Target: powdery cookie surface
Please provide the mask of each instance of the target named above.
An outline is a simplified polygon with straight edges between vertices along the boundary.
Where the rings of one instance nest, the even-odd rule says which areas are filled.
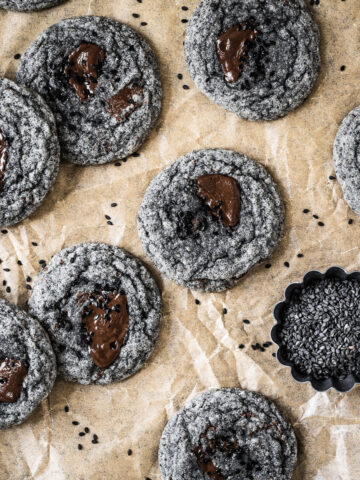
[[[284,207],[277,186],[264,167],[245,156],[229,150],[217,149],[210,149],[191,152],[179,159],[156,176],[147,189],[138,214],[138,230],[144,249],[159,270],[165,275],[177,283],[193,289],[205,291],[220,291],[231,287],[253,266],[270,256],[282,237],[284,214]],[[206,174],[219,174],[229,176],[237,181],[240,189],[240,220],[235,227],[227,227],[217,218],[210,214],[203,200],[199,197],[196,182],[199,177]]]
[[[333,153],[334,165],[336,174],[344,194],[344,198],[350,207],[360,216],[360,125],[360,107],[356,107],[345,117],[340,126],[335,139]]]
[[[36,11],[51,7],[52,7],[66,0],[0,0],[0,7],[8,10],[23,11]]]
[[[58,170],[60,154],[55,122],[53,115],[41,97],[26,88],[6,79],[0,79],[0,219],[0,226],[9,226],[22,220],[31,214],[40,204],[55,180]]]
[[[124,158],[137,150],[147,137],[160,112],[162,93],[159,72],[152,49],[144,39],[128,26],[104,17],[84,16],[64,20],[50,27],[40,35],[24,54],[19,65],[17,79],[40,93],[47,101],[54,111],[58,127],[63,159],[81,165],[106,163],[116,158]],[[86,75],[81,78],[73,69],[76,62],[74,51],[85,45],[92,45],[93,51],[88,57],[86,52],[83,56]],[[86,96],[81,99],[71,83],[74,79],[78,79],[78,89],[84,86],[87,90]],[[120,106],[124,107],[120,116],[115,113]],[[123,99],[116,99],[121,91]],[[81,51],[77,59],[81,62]]]
[[[188,25],[185,44],[185,54],[190,73],[197,87],[211,99],[223,107],[248,120],[271,120],[283,116],[301,104],[309,94],[317,76],[320,61],[319,50],[319,35],[318,28],[303,0],[203,0],[194,13]],[[229,29],[240,24],[256,29],[258,34],[245,45],[245,57],[240,57],[244,65],[238,79],[234,82],[226,82],[217,52],[217,38]]]
[[[239,480],[290,480],[296,459],[297,453],[296,439],[292,428],[272,402],[262,395],[235,388],[210,390],[197,396],[169,420],[162,434],[159,450],[159,461],[163,480]]]
[[[56,254],[50,261],[47,268],[38,275],[29,302],[30,311],[41,323],[48,332],[53,344],[57,359],[59,373],[67,380],[87,384],[91,383],[104,384],[125,379],[137,371],[149,357],[153,350],[159,333],[161,318],[161,298],[155,282],[142,263],[122,249],[100,243],[83,243],[65,249]],[[79,300],[84,293],[109,294],[122,291],[127,297],[129,324],[119,355],[105,370],[95,365],[89,353],[89,345],[85,326],[82,319],[82,310],[92,302]]]
[[[56,366],[54,353],[47,335],[38,322],[19,309],[4,300],[0,300],[0,396],[10,380],[5,371],[5,360],[21,362],[27,373],[21,384],[20,397],[13,403],[0,401],[0,429],[23,422],[44,398],[48,396],[56,377]]]

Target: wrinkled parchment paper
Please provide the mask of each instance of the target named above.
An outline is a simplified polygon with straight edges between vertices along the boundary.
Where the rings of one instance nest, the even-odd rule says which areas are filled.
[[[276,350],[274,345],[262,353],[251,348],[252,343],[269,341],[269,332],[273,324],[272,309],[289,283],[300,280],[307,270],[339,265],[349,270],[359,268],[360,219],[346,206],[338,183],[327,178],[333,174],[332,143],[339,123],[348,111],[360,103],[360,64],[358,57],[360,12],[357,0],[321,0],[321,5],[312,7],[321,29],[322,71],[313,93],[303,106],[283,119],[266,123],[253,123],[241,120],[214,104],[195,88],[186,70],[182,46],[186,25],[180,19],[189,18],[199,0],[72,0],[55,8],[34,14],[0,12],[0,74],[14,79],[18,61],[12,56],[23,51],[45,28],[66,17],[89,14],[103,15],[125,22],[144,34],[154,47],[160,62],[164,89],[164,104],[160,120],[136,159],[131,157],[118,168],[112,164],[96,167],[62,165],[54,188],[34,215],[0,235],[1,268],[11,268],[10,272],[0,272],[0,280],[7,280],[11,293],[1,287],[0,296],[22,305],[27,301],[26,276],[34,277],[39,270],[39,261],[74,243],[94,240],[122,246],[148,263],[137,235],[136,214],[147,185],[160,170],[188,151],[199,148],[224,147],[244,153],[266,166],[278,182],[287,208],[285,237],[270,261],[272,268],[256,267],[232,291],[216,294],[201,294],[189,291],[163,278],[150,266],[163,290],[164,314],[160,339],[148,364],[131,379],[109,386],[82,386],[58,380],[51,394],[23,425],[0,432],[0,480],[125,480],[160,479],[157,457],[158,442],[167,419],[181,407],[187,399],[208,388],[238,386],[263,393],[274,399],[293,424],[298,438],[299,454],[294,480],[355,480],[360,478],[359,447],[360,426],[359,387],[344,395],[335,392],[317,393],[307,384],[297,384],[271,354]],[[87,425],[91,433],[82,438],[77,435]],[[100,437],[98,446],[90,443],[94,432]],[[113,227],[106,224],[105,214],[112,216]],[[81,452],[76,448],[79,442],[85,447]],[[69,405],[70,413],[64,413],[64,405]],[[183,90],[182,84],[190,85],[190,90]],[[78,428],[71,421],[80,421]],[[185,75],[178,81],[177,73]]]

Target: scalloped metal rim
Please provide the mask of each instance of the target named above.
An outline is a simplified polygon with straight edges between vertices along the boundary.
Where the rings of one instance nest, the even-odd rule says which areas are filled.
[[[299,372],[293,363],[284,359],[282,352],[282,345],[279,336],[279,332],[282,321],[282,311],[284,306],[288,304],[295,290],[307,285],[314,280],[318,280],[326,278],[338,278],[342,280],[354,278],[360,282],[360,271],[355,271],[348,274],[342,267],[332,266],[324,273],[315,270],[309,271],[304,275],[301,283],[292,283],[287,286],[284,293],[284,300],[276,304],[273,310],[273,314],[276,323],[271,330],[271,338],[279,348],[276,353],[277,359],[281,365],[290,367],[292,376],[296,382],[310,382],[313,388],[320,393],[332,388],[342,393],[350,391],[356,384],[360,383],[360,377],[351,374],[344,379],[340,379],[335,377],[331,377],[321,380],[315,379],[311,374],[307,375]]]

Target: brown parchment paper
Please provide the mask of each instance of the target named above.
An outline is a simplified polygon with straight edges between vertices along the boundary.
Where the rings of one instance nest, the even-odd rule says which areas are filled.
[[[278,182],[286,205],[286,233],[281,245],[270,260],[271,268],[256,267],[232,291],[216,294],[201,294],[189,291],[163,278],[150,266],[163,290],[164,314],[160,339],[148,364],[131,379],[109,386],[82,386],[58,380],[51,394],[23,425],[0,432],[0,480],[122,480],[161,479],[157,459],[158,442],[167,419],[181,407],[187,399],[208,388],[238,386],[263,393],[274,399],[293,424],[298,438],[299,454],[293,480],[357,480],[360,476],[360,430],[359,387],[344,395],[335,392],[317,393],[307,384],[297,384],[271,354],[276,350],[274,345],[263,353],[251,350],[251,343],[267,341],[273,323],[272,309],[289,283],[300,280],[308,269],[324,269],[335,264],[350,270],[359,268],[360,219],[346,206],[338,183],[328,178],[333,172],[332,143],[340,121],[360,100],[359,24],[360,16],[358,0],[321,0],[321,5],[312,7],[321,30],[322,71],[312,94],[301,108],[278,121],[253,123],[241,120],[214,104],[196,89],[186,70],[182,46],[186,25],[181,19],[190,17],[199,0],[71,0],[55,8],[31,14],[0,11],[0,75],[14,79],[17,66],[14,54],[23,52],[45,28],[66,17],[89,14],[103,15],[125,22],[144,34],[156,51],[161,68],[164,91],[164,102],[160,120],[137,158],[130,157],[122,166],[79,167],[63,164],[54,188],[34,215],[0,235],[1,281],[6,280],[11,292],[1,287],[0,296],[23,306],[28,298],[25,279],[39,272],[39,261],[74,243],[93,240],[122,246],[150,264],[143,251],[136,232],[136,214],[147,185],[160,170],[188,151],[210,147],[227,147],[246,154],[266,166]],[[92,433],[82,438],[77,434],[87,425]],[[90,443],[94,432],[99,436],[99,445]],[[114,226],[107,225],[104,214],[110,215]],[[76,448],[79,442],[85,447],[81,452]],[[64,405],[70,406],[69,414],[64,412]],[[81,422],[79,427],[72,426],[74,420]],[[183,73],[183,80],[178,80],[177,73]]]

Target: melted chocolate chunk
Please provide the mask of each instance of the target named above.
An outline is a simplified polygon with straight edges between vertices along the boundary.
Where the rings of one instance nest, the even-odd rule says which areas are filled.
[[[8,403],[12,403],[16,402],[20,395],[22,387],[23,381],[27,374],[27,370],[23,362],[19,360],[8,358],[0,360],[0,402]]]
[[[240,198],[240,190],[238,182],[233,178],[225,175],[217,174],[207,174],[197,178],[198,195],[203,199],[213,215],[221,219],[224,225],[233,227],[237,225],[240,219],[240,211],[241,207]]]
[[[80,100],[87,102],[89,97],[93,95],[98,83],[98,78],[101,72],[102,66],[105,58],[105,54],[101,48],[94,44],[88,43],[83,43],[78,47],[70,52],[64,71],[65,76],[69,79],[69,83],[76,93]]]
[[[218,438],[216,435],[216,428],[210,425],[201,436],[199,444],[192,451],[196,457],[197,463],[202,472],[206,473],[211,479],[218,480],[226,480],[219,469],[215,464],[211,457],[213,455],[218,451],[231,455],[233,453],[237,451],[238,447],[237,441],[231,442],[226,439]]]
[[[217,54],[220,62],[227,82],[232,83],[236,82],[242,72],[246,60],[248,56],[248,52],[259,32],[258,31],[251,22],[244,22],[228,29],[217,38]]]
[[[1,131],[0,132],[0,190],[2,189],[4,181],[4,175],[7,162],[8,155],[7,150],[7,146],[3,135]]]
[[[90,301],[82,310],[82,321],[85,326],[88,335],[89,351],[91,357],[95,365],[103,369],[112,364],[118,356],[128,329],[129,323],[129,319],[127,309],[127,297],[119,292],[104,295],[93,293],[84,293],[78,294],[79,304]]]
[[[143,101],[143,91],[142,87],[136,85],[132,86],[128,85],[122,89],[116,94],[108,100],[107,99],[108,106],[107,110],[111,115],[115,117],[118,122],[129,116],[135,109],[142,105]]]

